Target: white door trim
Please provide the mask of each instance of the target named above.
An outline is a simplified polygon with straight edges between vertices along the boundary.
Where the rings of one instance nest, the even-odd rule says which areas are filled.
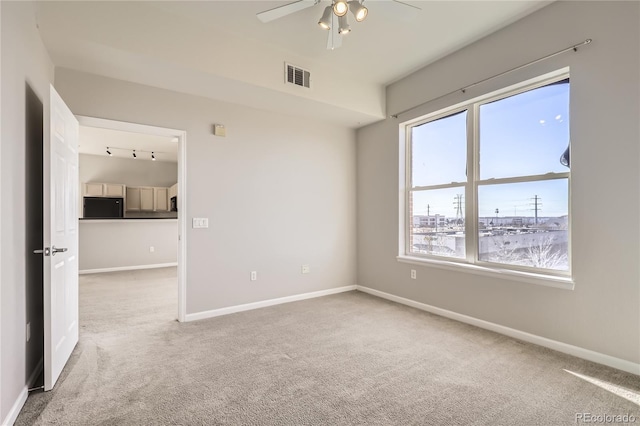
[[[180,195],[178,198],[178,240],[178,321],[183,322],[186,320],[186,241],[187,208],[186,197],[187,192],[186,159],[186,131],[134,123],[84,116],[76,115],[80,125],[84,126],[139,133],[152,135],[178,138],[178,192]]]

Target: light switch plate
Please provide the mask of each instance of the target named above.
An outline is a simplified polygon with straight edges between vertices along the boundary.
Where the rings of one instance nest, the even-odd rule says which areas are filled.
[[[208,218],[192,218],[192,228],[208,228]]]

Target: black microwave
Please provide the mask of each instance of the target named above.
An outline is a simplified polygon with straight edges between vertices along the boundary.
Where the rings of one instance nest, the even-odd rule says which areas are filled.
[[[123,218],[124,208],[124,203],[123,198],[92,197],[91,197],[84,197],[84,218],[106,219],[111,218]]]

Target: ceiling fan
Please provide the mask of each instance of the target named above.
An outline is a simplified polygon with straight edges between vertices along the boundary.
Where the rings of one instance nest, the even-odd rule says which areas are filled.
[[[361,22],[368,16],[368,10],[364,5],[364,0],[331,0],[331,4],[325,8],[317,24],[323,29],[329,31],[327,45],[327,49],[334,50],[342,45],[342,36],[347,34],[352,31],[348,21],[348,12],[351,11],[357,22]],[[319,4],[323,0],[298,0],[291,3],[261,12],[256,14],[259,20],[265,23],[272,21]],[[397,0],[392,0],[393,2],[420,10],[422,8]]]

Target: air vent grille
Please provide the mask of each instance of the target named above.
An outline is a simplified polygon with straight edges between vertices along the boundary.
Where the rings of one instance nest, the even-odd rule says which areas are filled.
[[[309,71],[295,66],[290,64],[285,64],[285,78],[286,83],[288,83],[307,88],[310,88],[310,73]]]

